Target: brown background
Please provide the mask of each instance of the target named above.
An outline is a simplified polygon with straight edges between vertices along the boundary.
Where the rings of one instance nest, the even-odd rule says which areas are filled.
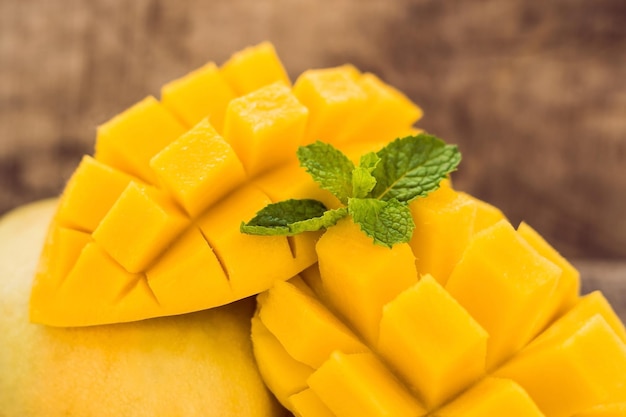
[[[161,85],[212,59],[221,64],[233,51],[266,39],[273,41],[293,79],[306,68],[352,63],[364,70],[373,71],[405,92],[425,109],[422,127],[460,146],[465,158],[455,178],[457,186],[500,206],[514,223],[525,219],[569,258],[626,259],[626,2],[622,0],[481,1],[339,0],[174,0],[88,0],[0,0],[0,213],[25,202],[59,193],[82,154],[92,152],[95,126],[148,94],[157,94]]]

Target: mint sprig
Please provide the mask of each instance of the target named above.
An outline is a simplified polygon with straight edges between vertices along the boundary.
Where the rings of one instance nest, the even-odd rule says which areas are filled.
[[[407,137],[393,141],[377,153],[381,160],[372,174],[377,178],[377,183],[372,192],[371,197],[385,200],[396,199],[402,202],[409,202],[418,197],[423,197],[438,187],[441,180],[450,172],[456,169],[460,161],[461,157],[456,146],[447,145],[435,136],[424,134]]]
[[[242,233],[262,235],[292,235],[308,231],[314,231],[333,226],[342,218],[349,215],[365,234],[372,238],[375,244],[391,247],[395,244],[409,242],[415,227],[408,204],[416,198],[423,197],[438,188],[441,181],[459,165],[461,156],[456,146],[446,144],[437,137],[424,133],[395,140],[377,152],[363,155],[357,167],[342,153],[331,145],[319,142],[299,148],[297,155],[301,164],[320,186],[334,195],[345,205],[341,208],[329,210],[321,202],[314,200],[289,200],[268,205],[247,223],[240,224]]]

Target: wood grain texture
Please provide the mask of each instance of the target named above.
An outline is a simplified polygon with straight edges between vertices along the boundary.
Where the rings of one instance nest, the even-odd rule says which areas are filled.
[[[160,85],[212,59],[220,64],[234,51],[266,39],[273,41],[293,78],[308,67],[322,67],[352,62],[364,70],[371,70],[409,94],[426,111],[422,126],[447,140],[459,144],[465,158],[455,180],[458,186],[501,207],[514,223],[525,219],[568,257],[626,259],[626,24],[626,3],[622,0],[558,0],[543,2],[486,0],[478,2],[406,0],[388,2],[369,0],[250,0],[178,1],[152,0],[30,1],[0,0],[0,213],[25,202],[58,193],[83,154],[92,152],[95,127],[148,94],[158,94]]]

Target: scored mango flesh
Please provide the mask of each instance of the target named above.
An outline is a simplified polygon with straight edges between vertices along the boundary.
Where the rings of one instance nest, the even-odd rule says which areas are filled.
[[[626,329],[600,291],[579,296],[579,273],[525,222],[515,229],[497,208],[456,190],[446,181],[438,190],[409,204],[416,226],[411,243],[395,245],[392,249],[376,246],[347,218],[325,232],[315,246],[319,262],[287,282],[277,282],[270,290],[257,296],[258,304],[252,327],[253,349],[263,379],[282,404],[298,417],[377,417],[381,416],[478,417],[493,416],[530,417],[622,416],[626,406]]]
[[[332,144],[355,158],[365,151],[376,150],[389,141],[414,131],[412,126],[421,116],[421,110],[403,95],[373,75],[361,73],[352,66],[306,71],[292,84],[271,43],[264,43],[238,52],[220,67],[211,63],[162,87],[160,100],[150,96],[98,127],[94,156],[85,156],[66,186],[43,249],[31,297],[31,321],[58,326],[79,326],[131,321],[160,316],[180,314],[225,304],[266,290],[278,280],[286,281],[317,261],[314,246],[319,232],[293,237],[263,237],[240,234],[239,226],[267,204],[290,198],[316,198],[333,207],[339,203],[331,194],[320,190],[295,159],[298,146],[319,140]]]

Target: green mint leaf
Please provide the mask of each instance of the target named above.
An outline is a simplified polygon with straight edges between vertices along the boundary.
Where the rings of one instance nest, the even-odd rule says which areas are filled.
[[[381,160],[381,158],[374,152],[370,152],[365,154],[360,158],[359,164],[359,168],[360,167],[367,169],[370,173],[374,170]]]
[[[380,161],[380,159],[377,154],[372,152],[364,155],[360,158],[359,166],[354,169],[352,173],[352,192],[351,196],[355,198],[363,198],[367,196],[376,184],[376,178],[371,174],[372,172]]]
[[[319,201],[307,199],[303,200],[298,200],[292,199],[276,203],[270,204],[261,210],[247,223],[242,223],[239,230],[243,233],[258,235],[276,235],[289,236],[308,231],[315,231],[332,226],[339,220],[347,215],[348,210],[344,207],[339,209],[329,210]]]
[[[418,197],[422,197],[437,189],[441,180],[448,174],[456,169],[461,159],[457,146],[447,145],[437,137],[426,134],[420,134],[395,140],[377,153],[381,160],[372,173],[377,180],[377,184],[371,192],[370,197],[386,201],[396,199],[401,202],[409,202]]]
[[[376,184],[376,179],[366,168],[360,167],[356,167],[352,173],[352,196],[355,198],[363,198],[367,196]]]
[[[385,201],[368,198],[364,199],[352,198],[349,201],[348,210],[354,222],[359,225],[364,233],[373,239],[374,243],[391,248],[394,244],[401,243],[405,243],[410,241],[415,226],[409,209],[407,205],[395,199]]]
[[[346,157],[343,153],[331,145],[319,141],[312,144],[300,147],[297,152],[300,163],[320,186],[321,188],[330,192],[338,198],[342,203],[347,204],[348,199],[352,193],[352,172],[355,167],[351,160]]]

